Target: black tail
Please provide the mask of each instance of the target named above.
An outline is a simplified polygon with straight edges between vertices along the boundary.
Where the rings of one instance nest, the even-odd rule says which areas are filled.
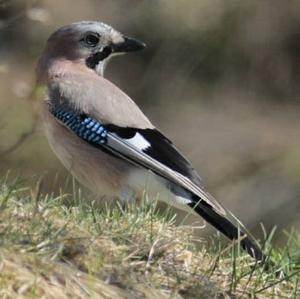
[[[201,216],[208,222],[227,237],[232,240],[241,239],[240,243],[243,249],[250,253],[248,254],[260,262],[265,262],[266,258],[262,251],[248,235],[241,228],[237,228],[234,224],[223,216],[217,213],[209,204],[202,200],[198,200],[189,204],[190,207]]]

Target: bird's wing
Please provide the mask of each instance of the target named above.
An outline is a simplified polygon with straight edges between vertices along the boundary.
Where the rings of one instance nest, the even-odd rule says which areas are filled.
[[[129,145],[134,147],[143,153],[147,155],[175,171],[190,179],[195,185],[201,186],[202,184],[201,179],[198,174],[187,159],[179,152],[172,142],[156,129],[149,128],[147,129],[139,129],[131,127],[121,127],[113,125],[107,125],[105,126],[108,131],[121,139]]]
[[[158,175],[180,186],[194,194],[200,199],[204,201],[217,212],[224,216],[227,214],[224,208],[212,197],[200,187],[200,179],[196,172],[189,163],[166,137],[155,129],[122,128],[112,125],[104,125],[95,119],[85,114],[81,114],[70,107],[65,111],[66,107],[60,108],[57,107],[49,109],[56,118],[81,138],[93,146],[106,150],[113,154],[129,161],[130,163],[141,166],[152,171]]]
[[[241,239],[241,244],[243,248],[247,250],[250,255],[261,261],[265,261],[265,256],[252,238],[246,233],[244,227],[230,212],[226,210],[211,196],[200,187],[197,183],[199,179],[187,160],[180,154],[170,141],[160,133],[154,129],[148,129],[144,130],[131,128],[123,128],[121,129],[111,125],[104,125],[94,118],[67,107],[60,108],[51,106],[50,110],[53,116],[80,138],[91,145],[135,165],[148,169],[158,175],[190,192],[193,195],[185,201],[187,205],[225,235],[232,240]],[[147,130],[151,130],[150,134]]]

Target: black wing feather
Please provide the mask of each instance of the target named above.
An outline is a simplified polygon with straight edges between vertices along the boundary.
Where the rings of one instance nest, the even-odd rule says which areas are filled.
[[[120,127],[113,125],[105,125],[106,129],[110,132],[114,133],[118,136],[124,139],[129,139],[133,138],[137,134],[139,134],[151,145],[147,148],[141,150],[145,153],[154,159],[169,167],[171,169],[185,176],[197,185],[201,187],[201,179],[189,161],[182,155],[179,152],[172,142],[156,129],[142,129],[127,127]]]

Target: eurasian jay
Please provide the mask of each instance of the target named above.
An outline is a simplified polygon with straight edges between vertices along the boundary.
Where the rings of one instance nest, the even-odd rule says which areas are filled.
[[[248,253],[259,261],[263,261],[265,257],[260,249],[245,231],[237,220],[208,193],[204,190],[200,177],[190,163],[178,150],[150,121],[130,98],[115,85],[103,77],[106,65],[112,56],[143,49],[145,44],[135,39],[127,37],[104,23],[93,21],[82,21],[60,28],[51,35],[37,64],[37,81],[47,87],[46,96],[42,106],[42,114],[49,143],[55,153],[67,169],[83,184],[96,194],[117,197],[124,202],[138,198],[145,189],[150,194],[159,194],[159,199],[179,208],[199,215],[231,240],[239,239],[242,246]]]

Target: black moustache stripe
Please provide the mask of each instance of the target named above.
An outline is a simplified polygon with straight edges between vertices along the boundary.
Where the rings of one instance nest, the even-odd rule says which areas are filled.
[[[99,62],[103,60],[109,56],[112,52],[112,51],[111,47],[106,47],[100,52],[98,52],[92,55],[86,59],[86,64],[89,68],[94,69],[95,69]]]

